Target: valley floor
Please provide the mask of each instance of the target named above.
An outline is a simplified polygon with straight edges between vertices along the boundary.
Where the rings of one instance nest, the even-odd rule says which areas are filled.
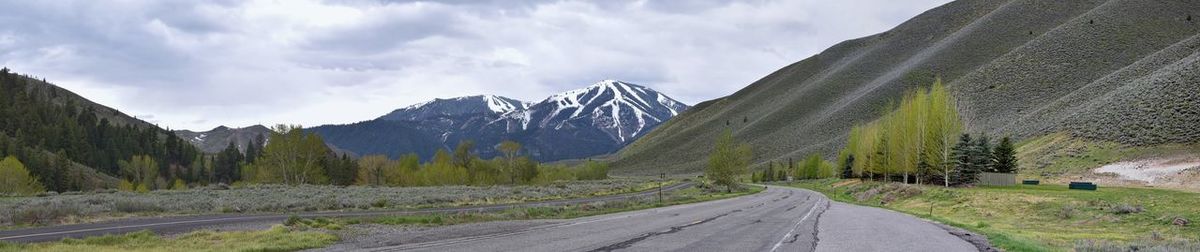
[[[955,229],[924,221],[909,215],[883,209],[833,202],[820,193],[808,190],[776,186],[756,188],[748,191],[721,193],[694,187],[667,191],[660,202],[656,194],[644,194],[638,199],[545,207],[533,206],[489,213],[393,215],[343,218],[293,217],[281,222],[263,223],[274,227],[251,225],[222,225],[209,228],[226,231],[202,231],[166,237],[147,232],[25,245],[0,244],[0,250],[75,251],[247,250],[289,251],[307,249],[335,251],[354,250],[379,251],[751,251],[977,251],[981,245],[969,242],[952,233]]]

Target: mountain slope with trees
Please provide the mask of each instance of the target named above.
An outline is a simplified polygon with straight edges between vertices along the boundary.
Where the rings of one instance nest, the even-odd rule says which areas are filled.
[[[196,148],[166,130],[90,101],[78,95],[42,80],[14,73],[5,68],[0,70],[0,157],[11,156],[24,165],[28,170],[48,191],[71,191],[115,187],[117,179],[113,178],[122,174],[121,162],[139,156],[146,156],[157,161],[155,169],[162,179],[168,181],[181,178],[194,179],[190,175],[202,167],[202,156]]]
[[[694,173],[703,170],[705,156],[717,134],[730,129],[735,137],[754,145],[754,164],[795,160],[816,152],[830,159],[842,149],[853,126],[873,121],[891,110],[890,102],[899,101],[909,89],[926,88],[940,78],[958,101],[965,132],[1020,139],[1063,132],[1079,137],[1137,145],[1151,145],[1200,141],[1200,98],[1194,88],[1200,81],[1200,47],[1200,17],[1193,17],[1200,8],[1198,2],[1110,0],[1106,1],[1006,1],[960,0],[929,10],[888,31],[839,43],[819,54],[780,69],[729,96],[699,104],[621,150],[613,166],[616,173],[655,174],[659,172]]]

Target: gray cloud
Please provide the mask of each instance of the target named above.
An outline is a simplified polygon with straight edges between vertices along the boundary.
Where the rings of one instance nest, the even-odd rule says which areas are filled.
[[[24,73],[41,76],[92,99],[174,128],[205,129],[220,125],[241,126],[258,123],[300,123],[308,125],[351,122],[373,118],[395,108],[434,98],[487,93],[533,100],[609,78],[641,83],[691,104],[726,95],[783,66],[816,53],[837,42],[884,31],[946,0],[892,1],[533,1],[382,1],[375,0],[239,1],[194,2],[186,1],[9,1],[0,11],[0,64]]]

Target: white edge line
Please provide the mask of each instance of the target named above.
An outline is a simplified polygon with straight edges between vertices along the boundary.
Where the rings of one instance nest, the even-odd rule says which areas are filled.
[[[821,199],[818,199],[806,214],[795,224],[791,230],[782,237],[780,241],[775,244],[770,251],[773,252],[777,250],[787,239],[789,237],[793,235],[795,231],[804,221],[810,217],[813,212],[815,212],[816,208],[820,205]]]

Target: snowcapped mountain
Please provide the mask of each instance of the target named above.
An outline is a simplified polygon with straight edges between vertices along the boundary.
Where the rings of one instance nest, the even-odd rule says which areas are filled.
[[[461,140],[476,141],[477,151],[482,157],[488,158],[499,154],[491,147],[506,139],[522,143],[531,155],[542,161],[579,158],[612,153],[690,107],[684,104],[646,87],[615,80],[605,80],[586,87],[554,95],[535,104],[498,96],[486,95],[434,100],[398,109],[375,120],[346,125],[329,125],[311,128],[331,143],[360,154],[386,154],[393,157],[401,154],[416,153],[426,159],[438,148],[452,149]]]
[[[505,97],[490,95],[480,95],[476,96],[461,97],[448,99],[437,99],[430,101],[395,110],[388,114],[381,117],[379,119],[394,121],[416,121],[433,119],[441,117],[451,117],[467,115],[487,114],[502,115],[514,111],[522,110],[526,109],[529,105],[528,103]]]
[[[534,124],[537,128],[561,130],[568,127],[593,127],[606,133],[618,142],[627,143],[661,123],[687,109],[688,106],[667,96],[645,87],[615,80],[604,80],[591,86],[554,95],[547,99],[530,107],[528,113],[510,113],[505,117],[520,121],[523,129],[528,129],[530,124]]]

